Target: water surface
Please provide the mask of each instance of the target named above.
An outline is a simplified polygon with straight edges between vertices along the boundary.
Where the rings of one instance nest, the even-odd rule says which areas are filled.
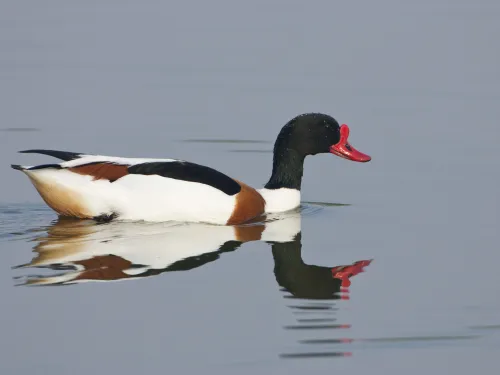
[[[5,2],[0,5],[0,159],[0,292],[2,297],[0,372],[7,374],[171,373],[248,374],[263,373],[290,374],[339,372],[399,374],[496,374],[500,345],[500,295],[498,218],[500,85],[498,41],[500,13],[499,2],[445,0],[417,2],[386,0],[345,3],[288,1],[240,3],[221,1],[187,3],[93,1],[77,4],[57,1]],[[350,127],[352,145],[373,158],[369,164],[356,164],[327,154],[306,158],[301,210],[243,229],[172,223],[113,223],[105,225],[60,221],[42,202],[26,177],[8,165],[54,162],[49,157],[16,153],[22,149],[43,148],[134,157],[178,158],[207,165],[258,188],[270,178],[273,142],[282,125],[300,112],[325,111]]]

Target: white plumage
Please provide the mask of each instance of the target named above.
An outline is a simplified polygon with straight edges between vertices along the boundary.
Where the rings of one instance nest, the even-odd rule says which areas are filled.
[[[84,214],[89,217],[115,214],[122,220],[140,220],[156,222],[169,221],[203,222],[215,224],[225,224],[235,207],[235,196],[230,196],[217,189],[205,184],[180,180],[153,175],[127,175],[113,182],[103,179],[95,181],[91,175],[83,175],[64,169],[48,169],[24,170],[44,198],[52,192],[61,196],[60,192],[65,191],[80,206],[84,208]],[[172,159],[138,159],[88,157],[60,164],[66,168],[84,165],[90,162],[112,161],[120,164],[133,165],[154,161],[176,161]]]
[[[300,201],[301,195],[299,190],[286,188],[274,189],[268,189],[265,188],[257,190],[262,195],[266,202],[266,213],[275,213],[284,212],[295,209],[300,205]]]

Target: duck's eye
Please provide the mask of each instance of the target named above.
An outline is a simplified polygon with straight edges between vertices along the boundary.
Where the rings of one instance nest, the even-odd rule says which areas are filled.
[[[352,150],[351,146],[347,143],[346,142],[345,147],[346,149],[350,151],[352,151]]]

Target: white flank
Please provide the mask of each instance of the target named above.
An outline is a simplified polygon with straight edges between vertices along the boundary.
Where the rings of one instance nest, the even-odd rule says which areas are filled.
[[[257,190],[264,198],[266,202],[266,213],[275,213],[288,211],[297,208],[300,204],[300,191],[295,189],[282,188],[278,189],[268,189],[265,188]]]
[[[114,212],[118,213],[120,218],[126,220],[165,221],[202,222],[216,224],[225,224],[230,217],[234,209],[236,200],[235,196],[230,196],[217,189],[205,184],[167,178],[155,175],[148,176],[140,175],[127,175],[111,184],[114,203]]]
[[[155,175],[148,176],[142,175],[127,175],[112,183],[106,180],[93,180],[92,176],[82,175],[65,170],[47,169],[24,171],[31,178],[35,184],[40,184],[69,192],[81,206],[85,208],[85,213],[94,216],[116,213],[120,220],[169,221],[201,222],[224,225],[230,217],[235,206],[235,196],[230,196],[217,189],[205,184],[167,178]]]

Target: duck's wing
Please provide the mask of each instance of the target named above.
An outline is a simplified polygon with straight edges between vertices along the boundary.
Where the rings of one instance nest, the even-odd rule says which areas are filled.
[[[224,174],[212,168],[184,161],[177,160],[168,162],[158,162],[154,161],[137,164],[128,167],[128,174],[151,175],[157,175],[163,177],[180,180],[205,184],[213,187],[229,195],[234,195],[240,192],[241,188],[240,184],[235,180]]]
[[[234,195],[240,192],[241,186],[236,180],[216,170],[209,167],[181,160],[173,159],[131,158],[96,155],[63,151],[34,149],[22,151],[20,153],[36,153],[56,157],[64,161],[57,164],[46,164],[27,167],[16,165],[11,166],[15,169],[25,171],[31,171],[47,169],[63,169],[81,175],[91,176],[95,180],[107,180],[112,183],[128,175],[139,175],[150,176],[155,175],[166,178],[204,184],[215,188],[229,195]]]
[[[88,156],[72,161],[62,163],[63,168],[69,169],[73,172],[94,177],[94,179],[106,179],[112,182],[116,181],[128,175],[139,175],[150,176],[154,175],[166,178],[199,183],[211,186],[222,191],[228,195],[234,195],[240,192],[241,188],[240,184],[236,181],[228,176],[216,170],[209,167],[185,161],[172,159],[139,159],[107,157]]]

